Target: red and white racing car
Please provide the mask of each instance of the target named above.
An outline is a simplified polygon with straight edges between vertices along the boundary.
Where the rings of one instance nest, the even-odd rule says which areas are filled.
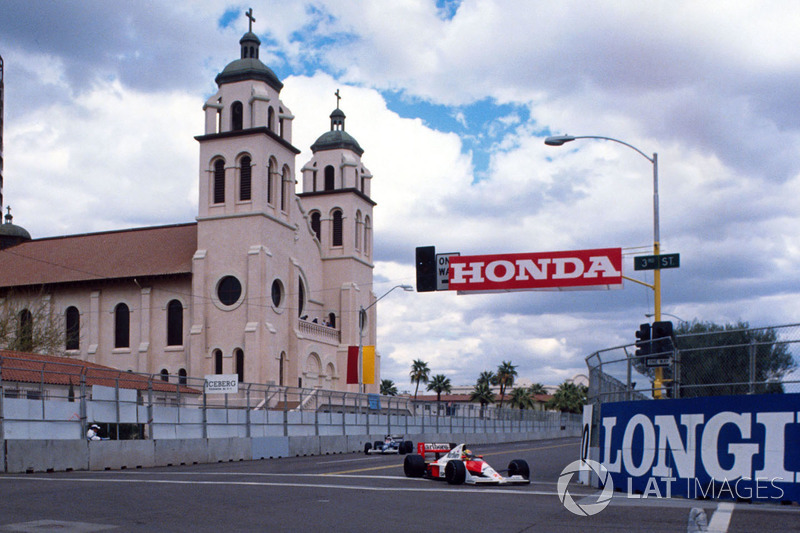
[[[530,484],[530,470],[527,462],[521,459],[515,459],[510,462],[506,471],[508,475],[503,476],[483,460],[482,456],[472,454],[467,448],[465,444],[427,443],[417,443],[418,454],[406,455],[404,462],[404,472],[407,477],[425,477],[433,479],[443,479],[452,484]],[[434,457],[426,460],[426,455]]]

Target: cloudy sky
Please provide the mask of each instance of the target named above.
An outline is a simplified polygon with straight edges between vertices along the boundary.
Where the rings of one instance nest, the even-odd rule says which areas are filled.
[[[504,0],[220,1],[125,2],[4,0],[0,17],[0,52],[5,62],[5,199],[18,223],[38,237],[192,221],[196,215],[198,148],[193,136],[203,133],[202,103],[216,91],[214,76],[239,55],[238,39],[248,27],[243,12],[252,5],[256,19],[253,29],[262,40],[261,58],[285,83],[281,98],[295,115],[293,144],[301,150],[297,168],[310,158],[309,146],[328,126],[338,87],[348,129],[366,151],[362,159],[374,176],[375,293],[379,296],[398,284],[414,283],[414,248],[423,244],[466,255],[623,247],[626,275],[652,284],[652,273],[634,272],[632,256],[653,253],[652,165],[643,156],[617,143],[583,139],[558,148],[543,145],[551,134],[596,135],[621,139],[647,154],[658,153],[662,252],[681,254],[681,268],[663,271],[663,311],[686,320],[747,321],[754,326],[800,323],[800,207],[800,3],[789,1],[560,1]],[[412,359],[421,359],[456,384],[473,384],[479,373],[510,359],[524,381],[556,384],[586,370],[585,357],[596,350],[632,343],[634,331],[653,309],[653,290],[627,281],[623,290],[469,295],[394,292],[379,302],[379,344],[384,376],[411,390],[408,374]]]

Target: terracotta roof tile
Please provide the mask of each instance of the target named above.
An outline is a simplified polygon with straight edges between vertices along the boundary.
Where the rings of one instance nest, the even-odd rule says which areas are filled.
[[[70,358],[5,350],[0,350],[0,374],[4,382],[44,383],[48,385],[79,385],[82,373],[85,377],[86,386],[99,385],[115,387],[118,382],[120,388],[127,389],[147,390],[150,382],[154,391],[175,393],[179,387],[181,394],[200,394],[201,391],[189,387],[172,384],[140,374],[136,374],[89,362]]]
[[[197,223],[175,225],[37,239],[0,251],[0,287],[16,287],[56,283],[191,273],[192,258],[197,248]]]

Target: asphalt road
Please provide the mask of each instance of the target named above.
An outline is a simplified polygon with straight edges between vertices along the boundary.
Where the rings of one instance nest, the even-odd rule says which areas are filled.
[[[401,456],[330,455],[164,468],[96,472],[66,472],[42,474],[0,475],[0,531],[151,531],[236,532],[240,531],[433,532],[546,532],[577,531],[608,532],[638,531],[685,532],[691,508],[703,508],[709,518],[731,531],[800,531],[800,506],[736,504],[676,499],[631,499],[617,492],[606,509],[593,516],[578,516],[564,508],[555,488],[562,469],[578,457],[578,438],[473,447],[495,468],[504,470],[511,459],[524,458],[532,468],[532,484],[523,486],[495,487],[450,486],[444,482],[404,478]],[[567,488],[575,502],[596,503],[598,491],[572,483]]]

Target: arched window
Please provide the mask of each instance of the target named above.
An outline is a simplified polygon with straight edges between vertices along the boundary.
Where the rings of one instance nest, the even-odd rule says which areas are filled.
[[[361,244],[361,232],[362,216],[360,210],[356,212],[355,229],[355,248],[360,250]]]
[[[282,211],[286,211],[288,206],[288,200],[289,186],[290,180],[288,168],[284,167],[281,177],[280,188],[280,208]]]
[[[66,338],[65,349],[68,350],[77,350],[81,347],[79,346],[80,330],[80,314],[77,308],[72,305],[65,310],[65,328]]]
[[[234,352],[236,364],[236,370],[238,375],[238,379],[240,383],[244,383],[244,353],[242,349],[237,348]]]
[[[274,111],[273,107],[270,106],[268,110],[267,128],[270,130],[274,130]]]
[[[328,324],[331,328],[335,328],[336,326],[336,317],[335,313],[331,312],[328,316]]]
[[[317,240],[321,242],[321,215],[319,211],[314,211],[311,215],[311,227],[317,238]]]
[[[185,369],[181,368],[178,373],[179,379],[179,384],[183,385],[187,384],[187,372]]]
[[[183,306],[180,301],[174,299],[169,302],[167,306],[167,346],[181,346],[183,343]]]
[[[335,181],[334,177],[335,173],[334,167],[330,165],[327,165],[324,170],[325,175],[324,190],[326,191],[330,191],[335,189]]]
[[[220,204],[225,202],[225,162],[221,159],[217,159],[214,163],[214,176],[213,199],[213,203]]]
[[[115,330],[114,345],[115,348],[130,348],[130,312],[128,307],[125,303],[120,303],[115,306],[114,315]]]
[[[251,200],[251,178],[252,174],[251,159],[248,155],[241,158],[240,167],[240,176],[239,199],[241,201],[247,201]]]
[[[268,163],[267,184],[267,200],[268,204],[273,204],[273,178],[275,170],[274,162],[271,158]]]
[[[303,281],[300,276],[298,279],[298,316],[302,316],[304,308],[305,298],[305,290]]]
[[[214,370],[215,374],[223,374],[223,358],[222,351],[218,349],[213,351],[214,366]]]
[[[167,382],[169,381],[169,374],[167,370],[168,369],[162,369],[160,372],[160,377],[162,381]]]
[[[33,317],[31,312],[27,309],[23,309],[18,316],[17,333],[16,331],[18,349],[25,352],[29,352],[33,350]]]
[[[234,101],[231,107],[231,114],[232,112],[231,120],[232,124],[231,127],[232,131],[238,131],[243,129],[243,104],[239,101]]]
[[[343,246],[343,239],[342,228],[343,222],[342,213],[339,209],[333,212],[332,223],[332,246]]]
[[[284,385],[285,379],[284,371],[286,355],[285,352],[281,352],[279,360],[279,385],[282,386]]]
[[[371,224],[370,217],[366,215],[364,226],[364,253],[369,255],[371,244]]]

